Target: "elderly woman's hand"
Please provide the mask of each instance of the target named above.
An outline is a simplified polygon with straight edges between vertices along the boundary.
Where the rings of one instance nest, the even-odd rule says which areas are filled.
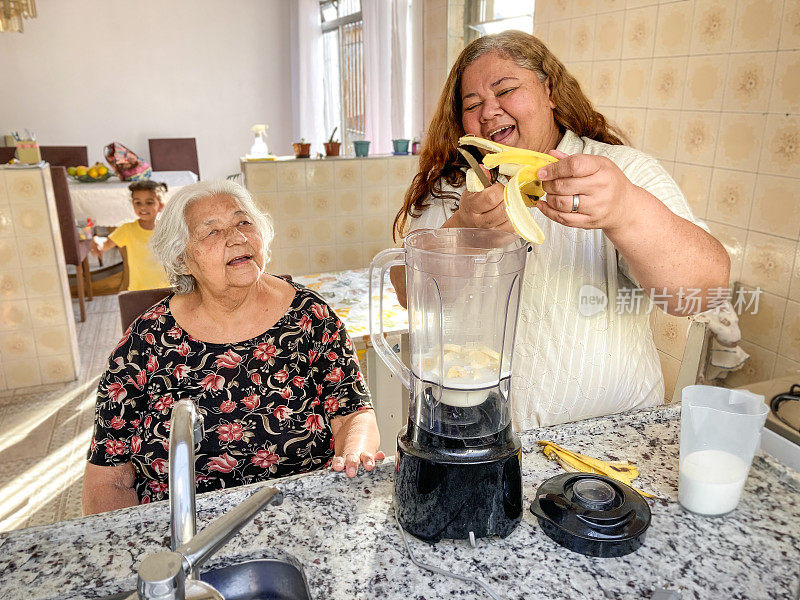
[[[612,230],[622,227],[628,214],[628,199],[634,186],[614,163],[606,157],[583,154],[569,155],[554,149],[550,154],[560,160],[541,169],[538,173],[546,194],[545,201],[536,204],[548,218],[564,225],[579,228]],[[575,195],[579,196],[577,211],[573,211],[575,204]]]
[[[373,470],[376,460],[381,460],[385,458],[385,454],[378,450],[380,439],[375,415],[373,410],[364,410],[342,417],[335,417],[331,423],[334,441],[334,457],[332,461],[332,469],[338,472],[345,470],[347,476],[351,478],[355,477],[358,471],[359,464],[363,464],[365,471]]]
[[[458,208],[452,216],[444,223],[442,227],[482,228],[500,230],[514,233],[513,227],[508,219],[503,201],[504,185],[496,183],[480,192],[474,192],[464,191],[461,197]],[[481,166],[488,176],[488,170]]]

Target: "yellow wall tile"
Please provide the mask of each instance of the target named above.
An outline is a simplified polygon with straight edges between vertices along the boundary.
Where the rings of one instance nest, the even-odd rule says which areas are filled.
[[[717,110],[721,109],[724,93],[727,62],[727,56],[690,56],[687,65],[686,88],[683,98],[683,109],[688,110]]]
[[[777,357],[773,378],[778,378],[788,376],[796,376],[800,375],[800,362],[793,361],[779,354]]]
[[[759,164],[759,170],[769,174],[797,176],[800,162],[800,116],[796,115],[787,116],[779,115],[768,115],[766,124],[766,128],[759,131],[763,136],[764,141]]]
[[[800,51],[792,51],[790,52],[779,52],[777,56],[771,96],[769,107],[769,111],[773,113],[800,113]]]
[[[71,356],[65,354],[58,356],[50,356],[39,359],[39,364],[42,383],[47,384],[64,382],[74,380],[76,377],[75,367]]]
[[[363,162],[362,171],[363,184],[371,186],[386,186],[387,180],[388,166],[390,159],[371,159],[371,160]]]
[[[755,182],[756,178],[755,173],[718,169],[714,169],[709,197],[707,217],[714,221],[743,228],[747,227],[752,206]]]
[[[304,189],[306,180],[305,173],[305,162],[300,160],[295,161],[280,161],[275,164],[276,168],[275,174],[277,181],[277,192]]]
[[[3,362],[2,367],[4,372],[7,389],[15,389],[33,386],[41,384],[41,380],[38,361],[34,358],[30,358],[26,360]]]
[[[560,20],[551,22],[549,28],[548,46],[553,53],[563,62],[570,60],[571,41],[571,24],[570,20]]]
[[[730,48],[735,3],[728,0],[696,0],[692,28],[692,35],[690,49],[690,54],[728,52]]]
[[[758,165],[755,157],[759,155],[764,129],[765,116],[761,115],[738,113],[723,113],[721,117],[719,135],[719,142],[715,158],[715,166],[752,171],[757,171]]]
[[[329,163],[317,160],[309,163],[306,169],[307,189],[328,189],[333,187],[334,179],[334,167],[333,162]]]
[[[563,19],[568,18],[572,16],[572,7],[569,0],[551,0],[550,13],[552,20]]]
[[[784,314],[787,302],[786,298],[766,292],[760,292],[758,299],[758,310],[744,310],[738,319],[743,339],[757,344],[770,350],[777,351],[779,343]],[[747,303],[753,297],[752,293],[759,293],[754,288],[742,287],[750,293],[745,296]]]
[[[655,34],[655,27],[657,20],[657,5],[626,11],[622,49],[622,58],[652,58]]]
[[[655,35],[654,48],[653,52],[654,56],[671,56],[688,54],[690,44],[691,28],[693,13],[693,2],[678,2],[676,3],[661,3],[658,8],[658,20]]]
[[[713,165],[719,131],[719,125],[720,117],[719,113],[705,112],[692,112],[684,111],[681,115],[681,120],[676,157],[676,161],[699,165]]]
[[[780,42],[779,46],[781,50],[794,49],[800,49],[800,3],[790,0],[785,3],[782,24]]]
[[[41,171],[37,169],[15,171],[13,170],[6,171],[6,184],[8,195],[8,200],[11,205],[18,204],[44,206],[44,190]]]
[[[15,235],[12,217],[11,208],[9,204],[0,204],[0,238],[5,237],[12,237]]]
[[[675,156],[679,127],[679,121],[680,115],[678,111],[656,110],[648,110],[646,120],[643,150],[659,159],[668,160],[673,160]]]
[[[313,246],[309,248],[309,269],[313,272],[325,272],[338,269],[337,249],[335,245],[327,246]]]
[[[336,235],[336,241],[338,245],[352,244],[359,241],[363,233],[362,217],[359,215],[337,217],[334,223],[334,228]]]
[[[616,122],[619,127],[628,139],[632,147],[641,149],[643,145],[646,116],[646,110],[642,108],[628,108],[618,111]]]
[[[281,248],[289,248],[301,246],[306,246],[310,241],[307,236],[308,224],[308,220],[287,220],[282,224],[278,230],[277,235],[281,241]]]
[[[686,82],[687,68],[687,60],[685,56],[678,58],[658,58],[653,60],[648,99],[648,108],[680,109]]]
[[[66,316],[62,299],[58,296],[30,299],[28,299],[28,306],[31,319],[35,327],[49,326],[66,324]],[[0,308],[0,313],[2,313],[2,308]]]
[[[359,268],[364,262],[364,257],[361,244],[348,244],[339,246],[338,263],[338,269],[352,269]]]
[[[308,254],[309,252],[307,248],[296,248],[292,249],[288,249],[285,253],[283,260],[284,269],[280,272],[287,272],[291,274],[307,274],[315,271],[309,268],[309,259]]]
[[[17,241],[12,238],[6,238],[4,239],[0,239],[0,265],[3,265],[3,268],[12,269],[20,269],[21,267],[17,247]],[[39,244],[43,245],[43,242],[38,238],[28,238]]]
[[[335,225],[335,218],[326,218],[324,219],[309,219],[307,222],[307,234],[310,245],[325,245],[334,243],[336,238]]]
[[[261,163],[245,163],[245,175],[247,188],[252,191],[265,192],[275,191],[277,189],[276,170],[276,164],[269,162]]]
[[[613,11],[618,11],[626,7],[626,0],[598,0],[596,9],[598,13],[603,13]]]
[[[797,240],[800,235],[800,180],[792,178],[780,177],[761,174],[756,181],[754,201],[749,225],[750,229],[764,233],[768,233]]]
[[[645,59],[641,60],[621,60],[620,68],[619,91],[616,104],[620,107],[643,107],[647,105],[647,97],[650,73],[652,65],[652,59]]]
[[[571,44],[572,46],[571,61],[584,61],[593,59],[594,47],[594,41],[596,33],[595,26],[595,15],[574,19],[571,30],[572,40]]]
[[[790,300],[787,303],[778,353],[794,361],[800,361],[800,303]]]
[[[580,62],[570,62],[568,69],[580,86],[581,90],[591,98],[592,80],[592,61],[584,61]]]
[[[585,15],[587,16],[596,14],[599,0],[572,0],[574,5],[574,9],[575,11],[574,16],[578,17]]]
[[[615,13],[599,14],[596,21],[596,38],[594,46],[595,56],[595,60],[601,60],[618,59],[621,57],[622,45],[622,38],[624,22],[624,13],[614,12]]]
[[[0,299],[21,299],[25,297],[25,291],[22,271],[18,270],[0,271]]]
[[[783,0],[738,0],[733,28],[732,41],[732,49],[738,51],[775,50],[778,46],[782,16]]]
[[[748,235],[742,268],[741,281],[745,284],[756,287],[777,295],[786,297],[788,293],[790,278],[796,243],[786,239],[751,231]]]
[[[33,337],[35,340],[37,352],[39,356],[49,356],[61,354],[68,354],[70,349],[70,344],[69,331],[67,327],[48,327],[40,329],[35,329]]]
[[[776,353],[760,346],[747,341],[742,341],[740,344],[741,348],[750,355],[750,359],[746,362],[740,370],[730,373],[725,380],[725,385],[732,388],[744,386],[751,383],[762,381],[772,378],[773,373],[776,361]]]
[[[619,61],[596,61],[593,73],[593,84],[591,90],[591,99],[599,105],[610,105],[615,103],[617,98],[620,65]]]
[[[789,299],[800,302],[800,243],[798,243],[794,259],[794,264],[792,272],[789,291],[788,295]]]
[[[766,112],[769,102],[775,59],[774,53],[743,53],[745,54],[731,54],[724,95],[723,110],[730,111]]]

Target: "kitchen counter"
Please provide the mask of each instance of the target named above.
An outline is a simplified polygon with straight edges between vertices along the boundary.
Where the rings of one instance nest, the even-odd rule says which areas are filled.
[[[455,573],[478,576],[504,599],[650,598],[655,589],[679,589],[683,599],[724,599],[793,598],[800,568],[800,475],[761,453],[755,459],[740,504],[732,514],[716,519],[687,514],[677,503],[679,407],[671,406],[538,430],[523,435],[524,520],[507,539],[479,539],[475,550],[465,541],[442,541],[433,545],[408,537],[416,558]],[[392,464],[387,460],[372,473],[353,480],[327,470],[276,481],[286,496],[283,505],[266,509],[205,566],[211,568],[248,559],[292,555],[304,565],[312,596],[316,600],[488,598],[477,586],[424,571],[410,562],[392,515]],[[169,545],[168,504],[164,502],[0,535],[0,589],[5,600],[21,599],[98,597],[135,588],[135,567],[145,554]],[[589,558],[567,551],[546,537],[527,508],[539,484],[562,469],[544,458],[534,442],[543,438],[598,458],[635,461],[641,473],[635,485],[664,499],[650,501],[653,517],[643,548],[626,557],[610,559]],[[233,507],[259,485],[198,496],[199,527]]]

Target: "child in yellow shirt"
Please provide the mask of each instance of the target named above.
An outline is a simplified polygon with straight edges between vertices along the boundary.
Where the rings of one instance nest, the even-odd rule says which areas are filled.
[[[138,219],[132,222],[125,223],[113,231],[104,243],[94,246],[94,253],[99,256],[113,247],[126,248],[129,277],[128,290],[139,290],[152,289],[171,286],[162,266],[157,262],[150,249],[149,242],[152,237],[158,214],[164,206],[164,195],[167,191],[167,184],[148,180],[132,182],[129,187],[133,207]]]

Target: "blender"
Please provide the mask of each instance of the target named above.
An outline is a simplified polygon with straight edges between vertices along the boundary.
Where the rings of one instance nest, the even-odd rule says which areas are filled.
[[[453,228],[415,231],[406,236],[403,248],[384,250],[373,259],[370,269],[370,320],[372,344],[380,357],[410,392],[408,423],[398,434],[394,489],[395,512],[402,527],[417,537],[429,541],[483,537],[491,535],[507,536],[522,518],[521,445],[511,426],[510,385],[513,349],[522,279],[530,244],[514,234],[494,230]],[[409,328],[409,365],[403,364],[383,337],[382,302],[385,274],[391,266],[405,265]],[[379,274],[379,293],[373,292],[375,274]]]

